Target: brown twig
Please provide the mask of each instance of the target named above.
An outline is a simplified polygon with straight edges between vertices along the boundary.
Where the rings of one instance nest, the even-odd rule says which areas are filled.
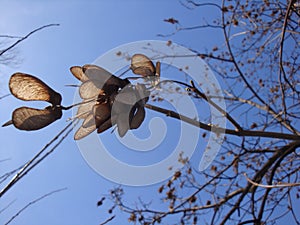
[[[106,224],[111,221],[115,218],[115,215],[112,216],[105,221],[98,225],[102,225]]]
[[[275,132],[259,131],[247,130],[243,130],[239,131],[230,129],[223,128],[212,125],[206,124],[191,118],[185,116],[170,110],[166,109],[156,106],[148,104],[146,104],[145,107],[154,111],[156,111],[164,114],[167,116],[177,119],[182,120],[182,121],[187,123],[205,130],[213,132],[217,134],[228,134],[241,137],[258,137],[273,138],[288,140],[300,140],[300,136],[292,134],[281,133]]]

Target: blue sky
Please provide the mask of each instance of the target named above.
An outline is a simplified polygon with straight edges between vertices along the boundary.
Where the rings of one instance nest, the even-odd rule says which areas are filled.
[[[204,18],[209,18],[214,11],[195,11],[184,8],[179,1],[120,1],[31,1],[17,1],[1,0],[0,5],[0,34],[23,36],[34,29],[50,23],[59,23],[60,26],[45,29],[33,35],[15,49],[18,64],[8,66],[0,66],[1,87],[0,91],[1,95],[8,94],[7,85],[10,75],[18,71],[36,75],[55,90],[63,94],[63,105],[71,105],[74,95],[74,89],[64,85],[77,83],[70,73],[69,68],[74,65],[82,65],[93,62],[96,58],[113,48],[126,43],[143,40],[162,40],[166,41],[171,38],[173,42],[204,50],[210,46],[214,45],[213,31],[209,33],[200,31],[194,32],[182,32],[173,37],[159,37],[158,34],[168,34],[174,31],[174,26],[162,20],[173,17],[179,20],[181,24],[186,26],[195,25]],[[103,194],[107,194],[108,190],[118,185],[105,179],[91,169],[81,155],[71,135],[56,150],[56,151],[6,194],[1,200],[0,210],[13,202],[2,214],[0,218],[0,224],[4,223],[18,210],[31,201],[53,190],[66,187],[67,190],[56,194],[33,205],[20,215],[12,224],[29,224],[33,225],[44,224],[58,225],[97,224],[105,220],[110,216],[105,211],[109,208],[109,204],[97,209],[96,204]],[[47,143],[59,131],[66,125],[65,121],[72,115],[67,111],[61,120],[40,131],[26,132],[10,127],[0,129],[1,145],[0,159],[9,159],[0,163],[0,170],[1,174],[17,167],[28,160]],[[1,107],[0,122],[5,122],[9,119],[12,111],[18,107],[32,104],[27,102],[22,102],[11,96],[0,102]],[[150,200],[157,193],[157,186],[150,186],[141,188],[127,187],[127,197],[131,199],[147,195]],[[117,153],[122,157],[126,155],[125,151]],[[120,220],[124,222],[124,215],[120,215]],[[117,224],[117,218],[113,224]]]
[[[73,103],[75,89],[64,85],[71,84],[77,84],[77,80],[70,74],[69,67],[76,65],[82,65],[93,62],[100,56],[117,47],[128,43],[145,40],[157,40],[166,41],[170,39],[175,43],[204,52],[218,44],[223,44],[220,31],[213,29],[208,29],[179,32],[169,37],[163,37],[158,34],[169,34],[174,32],[175,26],[162,20],[174,17],[184,27],[202,24],[218,16],[217,11],[212,7],[206,7],[202,9],[190,10],[182,6],[181,1],[167,0],[161,1],[157,0],[149,1],[128,0],[100,1],[68,0],[40,1],[36,0],[28,1],[0,0],[0,34],[22,36],[39,27],[48,24],[57,23],[61,26],[51,27],[38,32],[20,44],[14,51],[17,63],[6,66],[0,64],[0,96],[9,93],[8,82],[10,75],[18,71],[35,75],[44,81],[55,90],[63,95],[63,105],[69,105]],[[111,189],[119,186],[96,173],[87,163],[82,156],[71,134],[53,153],[1,198],[0,205],[0,210],[7,208],[0,215],[0,224],[4,224],[19,210],[33,200],[49,192],[62,188],[67,189],[32,205],[15,219],[11,224],[38,225],[42,224],[61,225],[98,224],[106,220],[110,216],[107,212],[111,205],[107,202],[101,207],[96,206],[98,200]],[[27,161],[49,142],[67,124],[66,120],[73,115],[70,111],[64,113],[62,119],[39,131],[26,132],[17,130],[13,126],[0,129],[1,148],[0,153],[0,175],[18,167]],[[102,140],[107,146],[111,146],[110,153],[122,160],[137,165],[157,162],[170,154],[173,146],[172,140],[176,140],[178,136],[177,130],[179,125],[178,121],[168,119],[158,114],[147,111],[147,119],[135,134],[143,136],[150,135],[147,125],[151,117],[161,116],[172,132],[168,132],[168,139],[158,148],[158,152],[150,151],[148,155],[128,149],[119,147],[117,139],[108,131],[101,135]],[[0,124],[9,120],[14,109],[21,106],[45,106],[44,103],[23,102],[11,96],[0,100]],[[126,197],[133,207],[139,196],[149,201],[157,196],[157,189],[161,184],[142,187],[125,187]],[[122,213],[110,224],[126,224],[127,215]],[[203,151],[202,142],[198,143],[196,154],[192,159],[197,162]],[[157,199],[153,203],[158,205],[161,200]],[[172,77],[176,76],[172,72],[168,70]]]

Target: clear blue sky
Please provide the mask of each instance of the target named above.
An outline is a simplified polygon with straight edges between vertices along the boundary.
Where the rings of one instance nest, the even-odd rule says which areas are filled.
[[[7,85],[10,75],[18,71],[24,72],[37,76],[63,95],[63,105],[69,105],[73,102],[74,90],[64,85],[77,83],[70,73],[69,68],[74,65],[82,65],[93,62],[96,58],[108,51],[120,45],[141,40],[168,40],[203,51],[213,46],[220,41],[214,30],[191,31],[181,32],[171,37],[159,37],[158,34],[168,34],[174,31],[174,26],[162,20],[172,17],[178,20],[184,26],[193,26],[211,18],[216,12],[211,7],[204,10],[188,10],[181,5],[180,1],[168,0],[140,1],[136,0],[122,1],[79,1],[58,1],[21,1],[1,0],[0,5],[0,34],[23,36],[34,29],[50,23],[59,23],[60,26],[45,29],[35,34],[18,46],[16,50],[18,65],[0,66],[0,96],[9,93]],[[67,187],[67,190],[56,194],[33,205],[18,217],[12,224],[35,225],[45,224],[60,225],[98,224],[110,217],[106,210],[111,206],[107,204],[97,209],[96,203],[109,189],[119,186],[105,179],[91,169],[82,157],[71,135],[56,149],[56,151],[6,194],[0,202],[0,210],[14,201],[0,216],[0,224],[4,223],[18,210],[31,201],[47,193],[56,189]],[[63,118],[43,130],[31,132],[20,131],[12,127],[0,129],[0,138],[1,142],[0,159],[10,159],[0,163],[0,174],[10,171],[27,161],[48,142],[59,131],[66,125],[65,120],[71,116],[70,112],[64,114]],[[20,101],[11,96],[0,101],[0,123],[6,122],[10,117],[12,111],[16,108],[30,103]],[[127,198],[131,199],[147,195],[150,200],[157,191],[158,185],[147,187],[126,187]],[[123,214],[111,224],[126,224]],[[121,157],[127,153],[119,152]]]

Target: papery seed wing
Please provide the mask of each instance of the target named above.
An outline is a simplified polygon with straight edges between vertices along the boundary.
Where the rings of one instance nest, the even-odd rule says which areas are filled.
[[[123,88],[125,86],[130,82],[126,79],[122,79],[115,76],[103,68],[95,65],[84,65],[83,68],[83,70],[85,74],[89,79],[93,81],[96,86],[100,89],[106,88],[103,86],[115,86]]]
[[[144,107],[140,106],[138,106],[136,112],[132,118],[131,122],[130,123],[130,129],[135,129],[139,128],[143,121],[144,121],[145,117],[145,111]]]
[[[93,114],[92,113],[88,115],[87,116],[84,120],[82,124],[82,127],[85,128],[90,127],[96,124],[95,121]]]
[[[93,110],[94,119],[96,124],[96,126],[97,128],[103,124],[106,120],[110,118],[111,114],[111,109],[109,103],[104,103],[102,104],[98,104],[94,105]]]
[[[83,100],[81,104],[79,106],[77,110],[76,117],[77,118],[82,119],[86,118],[87,115],[91,113],[92,113],[92,110],[94,103],[95,105],[95,101],[85,100]]]
[[[95,84],[99,89],[103,88],[104,85],[111,76],[113,76],[113,74],[112,74],[103,68],[95,65],[89,65],[89,64],[83,66],[83,70],[86,76],[95,83]]]
[[[91,133],[96,130],[96,126],[95,123],[90,123],[89,126],[84,127],[83,125],[77,130],[74,136],[74,140],[79,140],[85,137]],[[83,124],[87,124],[86,120],[90,120],[90,115],[92,116],[92,114],[90,114],[83,122]]]
[[[118,116],[114,115],[112,117],[108,119],[98,127],[97,132],[97,133],[101,133],[112,127],[115,123],[117,117]]]
[[[88,80],[88,78],[84,73],[82,69],[82,67],[78,66],[74,66],[70,68],[70,70],[74,77],[83,82]]]
[[[137,97],[140,101],[139,100],[139,104],[143,104],[142,105],[146,103],[149,99],[150,93],[150,91],[145,88],[147,87],[143,84],[139,84],[139,82],[136,86],[136,91]]]
[[[60,94],[56,92],[47,85],[42,81],[34,76],[22,73],[16,73],[11,76],[9,83],[10,92],[17,98],[23,100],[27,101],[38,100],[50,102],[53,105],[60,105],[61,103],[62,98]]]
[[[131,61],[131,68],[133,72],[133,73],[144,76],[154,76],[155,74],[155,69],[153,64],[151,60],[146,56],[142,54],[136,54],[132,56]]]
[[[118,128],[118,132],[120,137],[124,137],[127,132],[130,128],[129,113],[122,113],[118,115],[116,119],[117,126]]]
[[[102,92],[103,94],[103,91],[95,86],[94,82],[93,82],[90,80],[88,80],[81,84],[79,90],[80,97],[83,99],[89,99],[94,98],[100,94]]]
[[[60,119],[62,115],[62,112],[60,108],[47,107],[47,108],[40,110],[42,109],[37,109],[26,107],[22,107],[15,110],[14,111],[12,115],[12,121],[15,127],[21,130],[37,130],[47,126],[58,119]]]
[[[137,101],[138,100],[136,95],[134,91],[121,91],[115,98],[115,102],[118,102],[124,104],[134,106]]]

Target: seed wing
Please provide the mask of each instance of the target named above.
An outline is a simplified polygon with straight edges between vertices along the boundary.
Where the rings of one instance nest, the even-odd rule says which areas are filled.
[[[15,127],[21,130],[26,130],[30,131],[33,130],[37,130],[47,126],[58,119],[62,117],[62,110],[58,108],[48,107],[44,109],[36,109],[28,107],[21,107],[13,111],[12,118],[12,122]]]
[[[85,119],[83,122],[82,126],[77,130],[74,136],[74,140],[79,140],[85,137],[91,133],[96,130],[96,124],[94,123],[89,123],[89,122],[93,116],[92,114],[89,114]]]
[[[131,68],[133,72],[133,73],[144,76],[154,76],[155,74],[155,69],[154,65],[150,59],[146,56],[142,54],[136,54],[132,56],[131,61]]]
[[[78,66],[74,66],[70,68],[70,70],[74,77],[83,82],[88,80],[88,78],[84,73],[82,67]]]
[[[53,105],[60,105],[61,103],[62,98],[60,94],[56,92],[52,89],[49,86],[39,79],[31,75],[22,73],[16,73],[11,76],[9,83],[10,92],[17,98],[23,100],[28,101],[32,101],[37,100],[46,101],[52,104]]]

